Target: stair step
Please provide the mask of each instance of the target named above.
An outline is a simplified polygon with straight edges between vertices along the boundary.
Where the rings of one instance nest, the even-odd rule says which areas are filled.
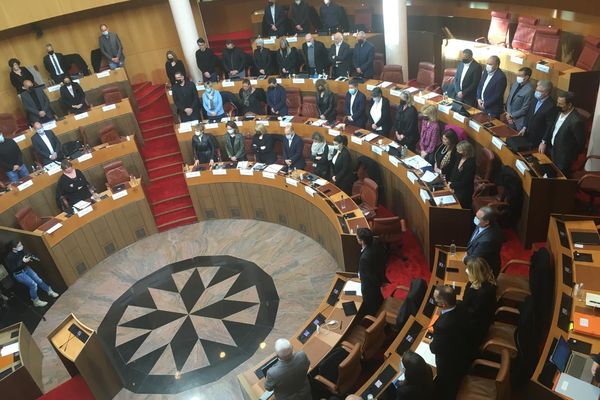
[[[189,225],[197,222],[197,219],[195,215],[193,217],[189,217],[180,219],[167,224],[161,225],[157,225],[157,228],[159,232],[164,232],[171,229],[181,226]]]
[[[152,212],[155,217],[167,213],[180,209],[189,207],[193,208],[193,204],[191,199],[188,195],[187,197],[181,197],[176,199],[165,201],[155,206],[151,206]]]
[[[143,81],[145,82],[142,82],[135,84],[132,85],[132,89],[135,97],[137,98],[142,91],[146,88],[152,86],[152,83],[148,81]]]
[[[192,206],[187,208],[183,208],[178,210],[174,210],[171,212],[162,214],[162,215],[155,217],[156,222],[158,226],[172,223],[172,222],[183,218],[187,218],[192,217],[196,218],[196,214]]]
[[[168,200],[171,200],[183,197],[189,197],[189,192],[187,188],[187,185],[182,175],[181,177],[175,177],[166,182],[160,181],[161,182],[151,183],[146,190],[147,196],[151,205],[154,206]]]
[[[174,121],[172,114],[164,114],[156,116],[153,116],[149,118],[143,118],[143,115],[139,114],[137,117],[140,128],[143,131],[154,128],[160,126],[173,125]]]
[[[144,161],[147,163],[153,161],[157,161],[165,157],[177,156],[181,156],[181,154],[179,151],[175,151],[173,152],[167,153],[150,157],[144,157]]]
[[[182,163],[173,163],[169,165],[163,165],[162,167],[153,169],[152,171],[148,171],[150,179],[157,178],[161,176],[167,175],[175,173],[182,173]]]
[[[158,157],[153,160],[145,160],[145,165],[148,172],[168,166],[176,164],[179,165],[183,164],[183,160],[181,154],[177,153],[172,155],[166,155]]]
[[[144,102],[146,98],[152,96],[156,93],[165,93],[166,88],[164,84],[156,84],[146,88],[145,89],[140,95],[136,96],[137,101],[140,102]]]
[[[151,178],[149,178],[149,180],[151,183],[155,183],[165,179],[167,179],[175,177],[182,175],[183,172],[181,171],[177,172],[175,172],[168,174],[155,177]]]
[[[166,135],[171,135],[175,136],[175,132],[172,124],[170,125],[160,126],[142,131],[142,135],[145,141],[151,140],[162,137]]]
[[[149,94],[143,97],[138,103],[140,110],[145,110],[156,105],[158,103],[164,102],[165,104],[169,104],[167,98],[166,94],[162,91],[157,91]],[[161,106],[162,108],[162,103]]]

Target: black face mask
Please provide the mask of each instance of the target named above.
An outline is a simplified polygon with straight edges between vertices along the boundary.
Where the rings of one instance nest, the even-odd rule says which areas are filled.
[[[358,39],[357,42],[360,46],[361,45],[364,43],[364,40],[362,39]]]
[[[65,82],[65,84],[64,82],[65,86],[69,87],[73,84],[70,82]]]
[[[404,100],[400,100],[399,105],[401,107],[403,107],[408,103]]]
[[[184,81],[184,79],[179,79],[176,81],[180,84],[182,84]]]
[[[55,53],[53,52],[55,51],[52,50],[48,51],[49,56],[50,55],[53,55]]]
[[[461,60],[464,64],[468,64],[471,60],[466,58],[464,58]]]
[[[269,1],[268,4],[271,8],[274,4],[274,2],[273,1]]]

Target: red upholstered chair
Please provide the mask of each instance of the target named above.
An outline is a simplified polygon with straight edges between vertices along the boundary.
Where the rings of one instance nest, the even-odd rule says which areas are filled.
[[[245,152],[248,159],[249,160],[255,159],[255,156],[254,151],[252,145],[252,136],[251,134],[248,134],[244,135],[244,142]]]
[[[223,106],[224,112],[225,113],[227,117],[232,118],[237,114],[237,108],[234,103],[227,101],[229,102],[224,102]]]
[[[316,97],[314,96],[308,96],[303,99],[301,110],[301,116],[311,118],[317,118],[319,117],[317,108],[316,103]]]
[[[361,5],[354,9],[354,23],[357,29],[361,29],[368,32],[372,31],[372,23],[373,13],[367,4],[363,3]]]
[[[503,11],[491,11],[491,19],[487,37],[487,41],[490,44],[508,47],[509,39],[509,27],[511,15],[507,12]],[[475,40],[478,41],[485,41],[486,38],[481,37]]]
[[[417,77],[416,79],[410,80],[407,83],[408,86],[415,87],[432,91],[436,89],[438,85],[435,85],[435,64],[428,62],[419,62]]]
[[[374,56],[374,66],[373,64],[374,70],[374,78],[380,77],[383,71],[385,64],[384,54],[380,53],[375,53]]]
[[[101,129],[99,133],[102,143],[114,144],[122,141],[124,139],[120,135],[114,124],[110,123]]]
[[[122,96],[120,90],[118,86],[111,86],[104,88],[102,91],[104,102],[106,105],[118,103],[122,101]]]
[[[118,185],[129,181],[130,179],[129,173],[123,164],[123,162],[119,160],[120,161],[115,161],[103,166],[104,171],[107,182],[107,186],[111,189]]]
[[[456,73],[456,68],[446,68],[443,72],[442,84],[440,88],[439,86],[435,91],[441,94],[444,92],[448,91],[448,88],[452,86],[454,82]]]
[[[600,57],[600,38],[591,36],[586,36],[584,39],[584,46],[582,51],[576,63],[576,67],[589,71],[593,70],[598,61]]]
[[[359,194],[351,196],[352,199],[360,203],[359,207],[363,212],[368,220],[370,220],[375,217],[378,206],[378,186],[376,182],[369,178],[365,177],[362,181]]]
[[[389,64],[384,66],[380,78],[380,80],[392,82],[397,83],[404,83],[402,66],[394,64]]]
[[[518,25],[511,45],[513,49],[517,49],[527,51],[531,50],[532,45],[536,31],[536,26],[539,20],[534,17],[522,16],[518,18]]]
[[[4,135],[4,136],[8,138],[12,138],[18,131],[16,119],[14,115],[9,113],[0,113],[0,130]]]
[[[289,115],[301,115],[301,110],[303,102],[302,101],[302,96],[299,88],[291,87],[285,89],[286,91],[286,103],[288,107],[288,111]]]
[[[557,54],[559,46],[560,38],[560,30],[556,28],[540,27],[536,31],[536,33],[533,41],[532,50],[533,53],[539,55],[552,59],[557,59]]]
[[[337,98],[336,110],[336,114],[337,120],[342,121],[344,120],[345,114],[345,96],[343,95],[338,95]]]
[[[25,206],[17,211],[15,215],[17,222],[22,230],[29,231],[34,231],[38,229],[46,230],[52,226],[58,221],[51,217],[41,217],[33,210],[31,206]]]

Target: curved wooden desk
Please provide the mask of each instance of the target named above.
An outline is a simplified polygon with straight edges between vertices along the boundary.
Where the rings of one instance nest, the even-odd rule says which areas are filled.
[[[290,46],[302,50],[302,46],[305,42],[304,34],[296,36],[291,36],[279,38],[262,38],[265,42],[264,47],[272,51],[278,51],[280,42],[283,38],[287,39]],[[384,52],[384,37],[383,33],[366,33],[366,40],[372,43],[375,47],[377,52]],[[314,40],[322,42],[328,50],[333,44],[333,35],[323,35],[313,34]],[[347,32],[344,35],[344,40],[351,48],[355,47],[357,40],[355,34]],[[256,42],[252,41],[252,48],[256,50]]]

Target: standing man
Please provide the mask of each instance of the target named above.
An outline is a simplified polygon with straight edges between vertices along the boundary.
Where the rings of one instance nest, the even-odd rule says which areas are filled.
[[[282,86],[277,83],[277,79],[274,77],[270,77],[268,80],[267,101],[269,114],[277,116],[288,116],[287,95],[285,90]]]
[[[28,117],[28,121],[31,123],[38,121],[44,122],[48,122],[54,119],[54,114],[51,109],[49,100],[41,87],[33,87],[33,83],[30,79],[23,82],[23,91],[21,94],[21,100]]]
[[[78,83],[72,82],[70,77],[66,76],[63,81],[63,84],[60,89],[60,100],[63,105],[68,109],[70,113],[79,114],[88,111],[90,107],[85,97],[85,93],[81,87]]]
[[[16,142],[10,138],[5,138],[3,134],[0,131],[0,166],[5,173],[11,183],[17,183],[22,178],[29,177],[29,172],[23,160],[22,153]]]
[[[358,274],[361,281],[361,290],[363,298],[363,302],[361,310],[361,314],[375,316],[383,303],[383,297],[381,291],[382,284],[389,282],[385,275],[387,260],[385,250],[379,241],[374,239],[373,232],[367,228],[359,228],[356,233],[358,242],[361,247],[361,254],[359,260]]]
[[[173,100],[177,108],[177,111],[181,122],[193,121],[195,120],[200,121],[200,103],[195,84],[186,78],[182,72],[178,71],[174,75],[176,83],[172,87]]]
[[[510,127],[519,131],[523,128],[533,98],[534,90],[530,82],[532,71],[529,67],[523,67],[518,70],[516,81],[511,87],[507,101],[506,108],[506,112],[505,117]]]
[[[579,114],[575,109],[573,102],[574,98],[573,94],[569,92],[563,92],[557,98],[557,106],[560,112],[554,122],[553,127],[549,130],[539,146],[539,153],[545,153],[549,148],[551,159],[567,178],[570,177],[572,165],[576,160],[578,156],[584,149],[585,145],[584,124],[583,120]]]
[[[349,84],[349,89],[346,95],[345,102],[345,108],[346,124],[360,128],[364,128],[367,119],[366,114],[366,106],[367,100],[365,95],[357,89],[359,85],[358,81],[353,79]]]
[[[307,377],[307,373],[310,366],[310,361],[303,351],[294,352],[291,343],[286,339],[278,339],[275,344],[275,349],[278,359],[277,363],[267,370],[264,386],[266,390],[273,391],[277,400],[312,400],[310,384]]]
[[[36,132],[31,139],[33,148],[40,156],[42,160],[42,164],[45,166],[53,162],[60,162],[64,157],[62,153],[60,142],[51,129],[46,131],[40,122],[35,122],[32,127]]]
[[[304,169],[306,165],[303,152],[304,148],[304,144],[303,139],[296,135],[294,129],[290,126],[286,126],[284,130],[285,134],[285,139],[283,145],[283,158],[288,171],[295,169]]]
[[[503,235],[500,226],[495,222],[496,214],[492,208],[488,206],[484,206],[478,210],[474,218],[475,229],[467,245],[467,252],[463,260],[465,264],[471,260],[480,257],[486,260],[492,269],[496,278],[499,274],[501,266],[501,259],[500,254],[503,241]]]
[[[61,82],[68,74],[68,67],[65,62],[63,54],[59,53],[55,53],[52,44],[46,44],[47,54],[43,59],[44,66],[49,73],[52,80],[57,84]]]
[[[336,78],[340,76],[347,76],[349,75],[352,57],[350,46],[344,42],[343,34],[338,32],[334,36],[334,42],[329,51],[329,55],[332,66],[332,78]]]
[[[357,35],[357,41],[353,51],[353,60],[354,72],[357,77],[364,79],[369,79],[373,78],[374,72],[374,59],[375,49],[374,45],[367,41],[366,40],[366,35],[364,31],[360,31]]]
[[[310,23],[310,10],[309,6],[306,1],[300,0],[295,0],[292,4],[291,11],[291,15],[292,33],[299,34],[309,32],[311,24]]]
[[[262,25],[263,36],[283,36],[287,33],[285,31],[286,15],[284,9],[280,6],[278,6],[274,0],[269,0],[264,10]]]
[[[226,47],[223,51],[222,60],[223,58],[223,67],[226,72],[229,79],[235,79],[233,78],[241,79],[245,77],[245,58],[246,56],[244,52],[234,44],[232,40],[226,40]]]
[[[465,49],[462,53],[463,58],[458,65],[454,81],[454,92],[457,100],[473,107],[477,105],[476,99],[477,95],[477,89],[482,76],[482,68],[480,64],[473,59],[473,53],[471,49]]]
[[[477,94],[478,108],[482,110],[491,117],[498,118],[503,110],[503,102],[504,94],[507,84],[507,80],[503,71],[499,69],[500,63],[500,58],[494,55],[488,58],[485,71],[478,85]]]
[[[125,57],[123,53],[123,46],[117,34],[113,32],[109,32],[108,28],[106,24],[100,25],[101,35],[99,38],[99,45],[101,52],[108,61],[110,69],[115,69],[124,65]]]
[[[530,107],[518,135],[524,135],[527,140],[531,143],[534,148],[538,148],[542,140],[551,130],[554,124],[558,111],[553,100],[550,96],[553,88],[552,83],[548,80],[539,80],[536,87]]]
[[[308,33],[305,37],[305,42],[302,46],[302,51],[304,58],[304,70],[311,76],[320,74],[325,72],[328,66],[328,54],[324,44],[322,42],[314,40],[312,34]]]
[[[344,12],[342,8],[338,5],[334,3],[330,0],[324,0],[323,3],[324,3],[320,8],[320,17],[321,21],[322,29],[330,34],[337,32],[344,32]]]
[[[264,39],[258,38],[255,43],[256,43],[256,48],[253,53],[254,71],[254,76],[263,75],[268,75],[271,73],[273,60],[272,55],[270,50],[264,47]]]
[[[197,66],[201,72],[203,76],[203,81],[217,82],[217,77],[216,68],[218,60],[211,49],[206,45],[206,42],[202,37],[197,40],[198,49],[195,54]]]

